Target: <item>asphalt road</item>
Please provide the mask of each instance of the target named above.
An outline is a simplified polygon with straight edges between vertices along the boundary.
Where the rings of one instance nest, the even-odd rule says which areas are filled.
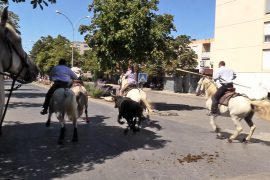
[[[232,143],[227,143],[226,139],[217,139],[210,126],[207,112],[204,108],[204,99],[193,95],[179,95],[146,91],[153,104],[160,114],[151,116],[150,123],[144,122],[141,131],[134,135],[131,131],[125,137],[124,132],[125,125],[119,125],[116,120],[118,110],[113,108],[113,104],[100,100],[89,99],[89,109],[90,123],[86,124],[83,120],[79,118],[78,132],[79,142],[75,144],[71,142],[72,134],[72,124],[68,122],[65,143],[61,146],[57,144],[60,127],[58,120],[53,116],[51,128],[44,127],[47,117],[39,114],[46,92],[45,88],[31,84],[23,86],[13,94],[3,128],[3,133],[0,139],[0,179],[20,179],[35,180],[48,179],[117,180],[121,179],[138,180],[148,180],[153,179],[168,180],[173,179],[177,180],[230,179],[269,179],[270,173],[270,122],[266,122],[257,118],[253,119],[257,128],[250,143],[243,145],[240,141],[250,130],[243,121],[244,131],[240,137]],[[234,128],[232,121],[228,118],[219,118],[218,122],[223,131],[223,135],[228,137]],[[171,117],[165,115],[171,113]]]

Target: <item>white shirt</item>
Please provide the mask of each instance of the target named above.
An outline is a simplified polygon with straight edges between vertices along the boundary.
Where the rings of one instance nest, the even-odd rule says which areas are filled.
[[[221,83],[232,83],[236,76],[233,70],[230,69],[224,66],[221,66],[221,67],[217,69],[215,73],[213,74],[213,78],[214,80],[218,80]]]

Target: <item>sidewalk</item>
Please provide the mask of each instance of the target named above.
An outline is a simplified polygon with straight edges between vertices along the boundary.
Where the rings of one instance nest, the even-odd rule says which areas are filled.
[[[144,91],[148,93],[162,94],[165,95],[172,96],[176,96],[181,97],[179,96],[186,97],[187,97],[199,99],[205,99],[205,97],[203,96],[196,96],[195,94],[189,93],[176,93],[171,91],[163,90],[159,91],[155,90],[153,90],[150,88],[143,88]],[[34,82],[32,83],[41,87],[49,89],[50,85],[46,85],[38,82]],[[118,90],[119,86],[120,85],[111,84],[107,84],[105,85],[110,85],[114,88]],[[95,99],[98,100],[98,99],[94,98],[91,99]],[[99,100],[103,100],[103,98],[102,98]]]
[[[202,96],[196,96],[196,94],[188,93],[176,93],[171,91],[165,90],[153,90],[150,88],[143,88],[142,87],[143,91],[152,93],[161,94],[173,96],[182,96],[194,98],[204,99],[206,97]],[[118,89],[119,87],[119,85],[111,84],[106,84],[109,85],[113,86],[113,88]]]

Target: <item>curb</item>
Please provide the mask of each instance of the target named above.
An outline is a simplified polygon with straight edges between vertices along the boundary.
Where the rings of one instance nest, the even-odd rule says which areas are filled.
[[[158,94],[163,94],[171,96],[179,96],[192,98],[197,99],[205,99],[205,96],[196,96],[195,94],[189,93],[176,93],[169,91],[164,90],[160,91],[151,90],[150,88],[143,88],[144,91],[147,92]],[[33,82],[35,83],[31,83],[33,84],[43,88],[47,88],[47,89],[51,86],[49,85],[45,85],[37,82]],[[93,100],[100,101],[101,101],[109,103],[111,103],[111,102],[103,100],[104,99],[99,99],[93,98],[89,96],[87,97]],[[112,85],[113,87],[117,87],[117,85]],[[111,85],[110,83],[109,85]]]

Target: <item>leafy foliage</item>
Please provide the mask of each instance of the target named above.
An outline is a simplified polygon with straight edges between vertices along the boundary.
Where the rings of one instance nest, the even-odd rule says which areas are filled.
[[[91,70],[92,72],[97,71],[100,69],[98,60],[97,59],[95,52],[92,51],[92,50],[89,50],[85,51],[81,58],[82,62],[80,65],[84,71],[88,71]]]
[[[18,15],[11,11],[8,11],[8,23],[12,25],[15,29],[19,29],[20,28],[19,23],[20,20]],[[1,15],[3,10],[6,5],[4,2],[0,1],[0,13]]]
[[[173,18],[171,15],[156,15],[154,12],[158,10],[157,5],[159,1],[157,0],[94,0],[92,4],[89,7],[89,11],[93,11],[94,15],[91,26],[81,26],[80,29],[81,33],[88,33],[85,37],[85,39],[96,54],[97,57],[100,64],[100,68],[105,71],[110,67],[114,67],[118,65],[121,67],[126,67],[129,62],[141,64],[140,63],[154,60],[158,57],[160,61],[163,57],[164,41],[168,38],[169,34],[174,27],[172,22]]]
[[[58,60],[61,58],[64,58],[68,60],[71,60],[71,44],[69,40],[64,37],[60,35],[59,34],[56,38],[50,37],[52,36],[42,37],[34,44],[32,49],[30,53],[31,56],[39,67],[41,71],[42,74],[47,73],[49,72],[51,68],[57,64],[58,64]],[[74,59],[78,58],[79,56],[78,52],[74,50]]]
[[[189,47],[189,45],[191,42],[190,37],[185,35],[181,35],[173,39],[169,42],[170,51],[168,53],[170,58],[163,62],[163,66],[165,70],[166,73],[171,74],[177,74],[180,72],[175,69],[179,68],[186,69],[194,69],[197,65],[197,59],[196,61],[197,56],[193,50]]]
[[[43,5],[48,6],[48,2],[52,4],[56,3],[56,0],[46,0],[48,1],[44,0],[31,0],[31,2],[30,2],[33,6],[34,10],[38,5],[41,9],[43,9]],[[12,0],[13,2],[20,3],[25,2],[25,0]],[[8,4],[10,1],[11,0],[1,0],[3,3]]]
[[[100,89],[95,87],[94,85],[90,84],[86,84],[85,87],[87,91],[87,92],[91,97],[96,98],[100,98],[104,92]]]

